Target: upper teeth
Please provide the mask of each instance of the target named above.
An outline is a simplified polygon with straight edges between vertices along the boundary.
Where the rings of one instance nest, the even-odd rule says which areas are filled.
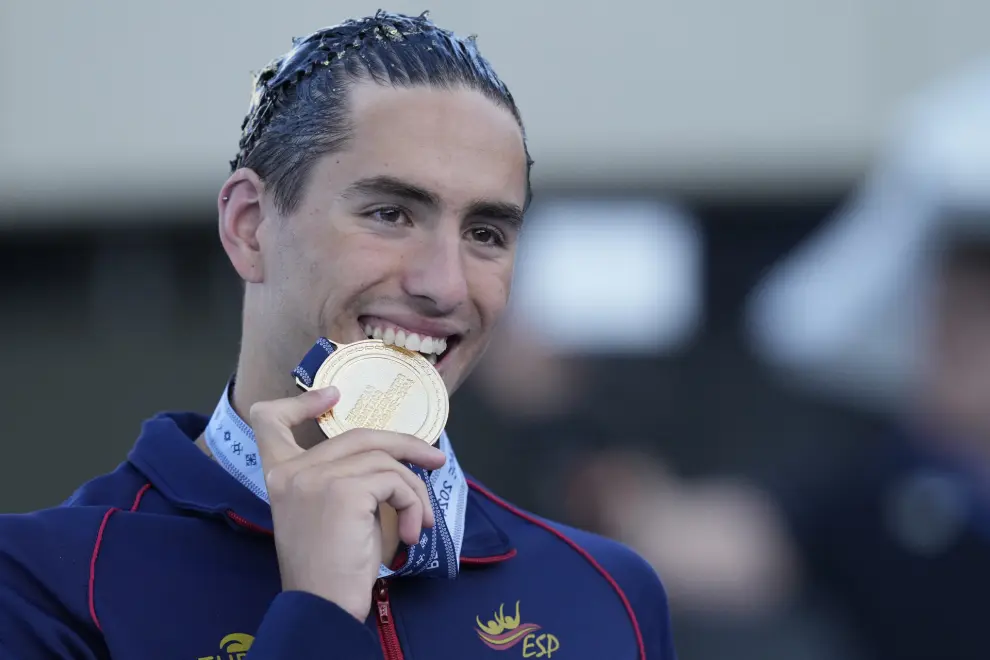
[[[384,328],[370,325],[366,325],[364,331],[369,338],[382,339],[386,344],[390,344],[427,355],[440,355],[447,349],[447,338],[437,338],[390,327]]]

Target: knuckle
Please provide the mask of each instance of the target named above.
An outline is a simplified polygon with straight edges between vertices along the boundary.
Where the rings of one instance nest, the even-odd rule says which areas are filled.
[[[295,475],[292,486],[295,491],[301,494],[310,495],[323,493],[329,490],[328,485],[329,479],[319,470],[310,469],[299,472]]]
[[[262,401],[253,403],[249,410],[249,417],[252,423],[253,424],[259,421],[264,421],[270,419],[272,415],[272,402]]]
[[[416,497],[416,499],[421,499],[427,495],[426,492],[425,486],[421,480],[417,479],[415,483],[407,486],[412,495]]]
[[[367,452],[368,458],[376,463],[381,463],[389,461],[394,460],[391,455],[387,452],[381,449],[372,449]]]
[[[405,488],[409,488],[405,481],[398,473],[390,470],[382,473],[381,478],[386,482],[388,486],[394,490],[399,490]]]
[[[346,443],[356,445],[363,447],[369,444],[369,432],[367,429],[359,428],[351,428],[337,436],[337,444]]]
[[[393,445],[407,445],[415,443],[418,444],[422,444],[422,441],[414,436],[405,433],[393,432],[389,432],[389,442]]]
[[[324,479],[320,481],[319,491],[334,500],[343,500],[350,496],[356,490],[353,478],[347,478],[335,477],[331,475],[326,475]]]
[[[266,479],[266,486],[271,494],[280,494],[284,493],[288,490],[293,476],[293,472],[290,466],[282,464],[275,467],[268,472]]]
[[[354,428],[347,431],[360,441],[378,446],[385,444],[393,437],[399,435],[395,432],[386,430],[362,428]]]

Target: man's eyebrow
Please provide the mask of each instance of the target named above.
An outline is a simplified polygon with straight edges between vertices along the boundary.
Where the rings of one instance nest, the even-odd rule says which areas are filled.
[[[383,175],[358,180],[349,186],[342,194],[345,199],[364,195],[369,196],[379,195],[405,199],[438,209],[441,205],[440,196],[430,190],[395,177]],[[519,206],[509,202],[482,199],[473,201],[467,208],[467,216],[484,218],[507,222],[517,227],[522,225],[524,210]]]
[[[517,228],[521,227],[523,223],[524,213],[523,209],[514,203],[486,200],[477,200],[468,206],[467,217],[478,217],[507,222]]]
[[[433,207],[440,207],[440,201],[439,196],[424,188],[391,176],[377,176],[355,181],[341,194],[345,198],[349,198],[364,195],[382,195],[402,198]]]

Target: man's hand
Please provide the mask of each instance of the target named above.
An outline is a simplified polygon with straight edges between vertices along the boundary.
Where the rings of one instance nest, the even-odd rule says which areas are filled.
[[[335,603],[363,622],[371,608],[371,592],[382,558],[382,533],[378,515],[380,504],[387,504],[397,511],[399,538],[409,546],[418,542],[423,527],[432,527],[435,521],[425,483],[401,462],[413,463],[431,471],[445,464],[445,454],[416,437],[395,432],[352,429],[307,451],[297,446],[291,428],[318,418],[339,401],[339,392],[332,387],[274,401],[257,403],[250,408],[250,420],[261,455],[272,512],[276,546],[283,589],[310,592]]]

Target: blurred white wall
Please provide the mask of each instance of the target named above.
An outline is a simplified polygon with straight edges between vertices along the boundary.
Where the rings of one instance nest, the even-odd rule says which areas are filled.
[[[676,206],[647,199],[592,200],[537,198],[527,216],[525,240],[520,243],[513,285],[509,319],[520,324],[522,331],[547,344],[548,350],[560,354],[646,355],[663,353],[682,348],[692,338],[703,320],[704,284],[703,279],[704,243],[696,220]]]
[[[568,0],[465,2],[458,0],[394,0],[386,8],[413,13],[429,8],[435,21],[463,33],[478,33],[480,46],[512,88],[525,116],[536,161],[535,183],[657,184],[749,190],[843,184],[862,174],[893,109],[906,94],[989,50],[990,3],[983,0],[725,0],[575,2]],[[250,92],[250,73],[290,47],[290,37],[379,8],[382,0],[289,0],[285,2],[177,0],[156,3],[121,0],[4,0],[0,8],[0,214],[16,223],[19,210],[98,208],[108,203],[161,203],[179,198],[190,204],[211,203],[233,154]]]

